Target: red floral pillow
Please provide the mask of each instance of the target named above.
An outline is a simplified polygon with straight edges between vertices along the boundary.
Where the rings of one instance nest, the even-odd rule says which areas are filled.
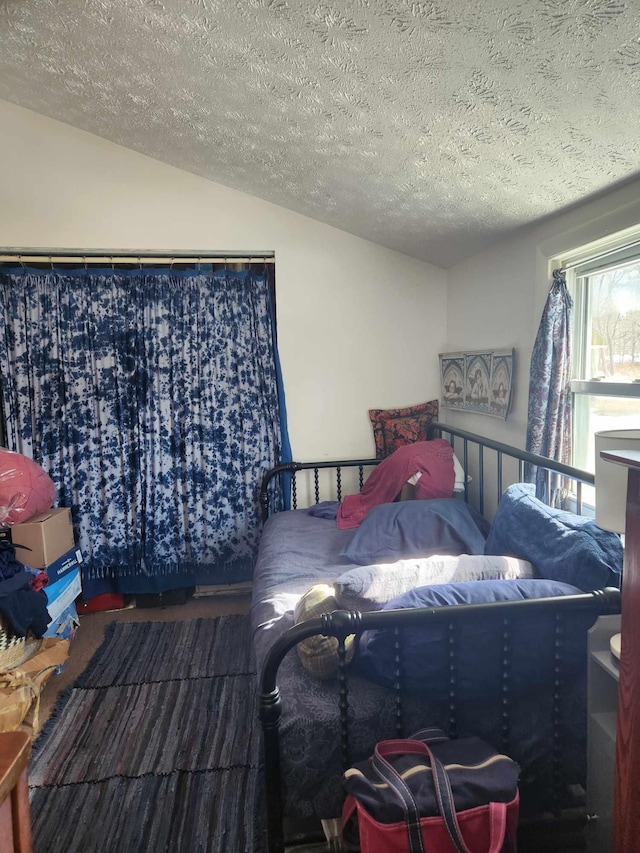
[[[439,401],[437,399],[418,405],[404,408],[383,410],[379,409],[368,410],[373,429],[376,451],[376,458],[383,459],[404,444],[427,440],[427,429],[430,423],[438,419],[439,407]]]

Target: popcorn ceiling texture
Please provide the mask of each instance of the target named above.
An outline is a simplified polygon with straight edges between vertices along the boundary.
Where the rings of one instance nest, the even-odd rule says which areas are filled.
[[[532,222],[639,173],[640,163],[640,0],[334,0],[117,0],[0,0],[0,97],[185,170],[289,208],[391,248],[447,267]]]

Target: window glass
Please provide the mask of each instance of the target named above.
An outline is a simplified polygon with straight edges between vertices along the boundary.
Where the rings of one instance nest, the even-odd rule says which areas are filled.
[[[588,328],[583,366],[583,377],[587,379],[623,382],[640,380],[640,260],[636,262],[577,279],[585,284],[588,307]]]
[[[574,465],[593,472],[595,467],[594,432],[605,429],[640,428],[640,255],[636,247],[636,257],[622,262],[596,265],[592,262],[587,272],[578,269],[568,276],[568,284],[575,300],[574,341],[573,354],[574,364],[573,375],[576,380],[585,380],[577,391],[574,386]]]

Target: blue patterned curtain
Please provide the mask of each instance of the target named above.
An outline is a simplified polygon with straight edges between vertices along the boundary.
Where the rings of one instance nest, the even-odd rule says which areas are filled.
[[[266,277],[249,272],[216,271],[180,272],[167,269],[45,271],[16,268],[0,270],[1,307],[0,366],[8,446],[37,460],[57,485],[59,505],[71,506],[79,546],[84,554],[83,581],[85,598],[107,591],[156,592],[183,586],[244,581],[250,577],[260,530],[258,494],[262,474],[279,462],[288,443],[273,324],[272,292]]]
[[[572,405],[570,388],[571,374],[571,342],[573,311],[573,300],[566,287],[565,273],[561,270],[554,270],[552,285],[545,305],[533,349],[531,360],[526,450],[571,465],[572,455]],[[545,472],[530,466],[526,479],[536,483],[536,493],[541,499],[548,500]],[[550,487],[555,491],[560,488],[559,482],[553,482]]]

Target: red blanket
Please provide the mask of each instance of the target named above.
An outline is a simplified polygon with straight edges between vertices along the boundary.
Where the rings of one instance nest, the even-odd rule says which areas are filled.
[[[378,504],[392,502],[400,492],[404,484],[417,472],[421,475],[415,487],[415,499],[446,498],[452,497],[455,478],[453,460],[453,449],[446,440],[438,438],[431,440],[404,445],[378,464],[369,476],[359,493],[346,496],[340,504],[336,519],[338,528],[344,529],[357,527],[372,508]]]

